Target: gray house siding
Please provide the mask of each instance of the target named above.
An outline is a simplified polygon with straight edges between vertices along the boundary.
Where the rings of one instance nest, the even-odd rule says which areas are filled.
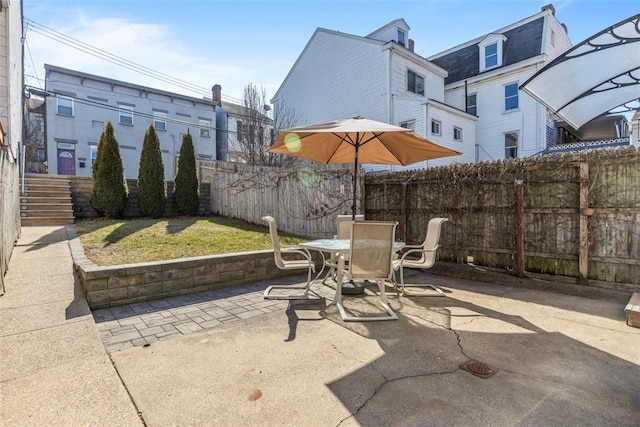
[[[123,160],[126,179],[137,179],[141,151],[145,133],[156,117],[165,125],[156,126],[162,152],[166,179],[173,180],[183,135],[188,132],[192,135],[196,156],[205,159],[216,159],[216,112],[217,104],[210,100],[189,97],[177,94],[45,64],[46,78],[46,90],[49,94],[46,111],[47,140],[49,173],[54,174],[64,173],[81,176],[91,176],[91,165],[102,130],[109,120],[113,123]],[[71,115],[59,114],[57,107],[57,99],[65,96],[72,100],[73,110]],[[68,150],[65,156],[73,156],[75,170],[58,168],[58,156],[61,150]],[[210,122],[210,129],[201,132],[201,119]],[[125,115],[121,121],[121,111]]]

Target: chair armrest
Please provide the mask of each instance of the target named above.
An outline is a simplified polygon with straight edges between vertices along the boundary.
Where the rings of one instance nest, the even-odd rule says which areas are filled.
[[[436,251],[433,249],[425,249],[421,246],[418,247],[414,249],[411,249],[405,252],[400,259],[400,263],[402,263],[408,255],[416,253],[427,253]]]
[[[282,247],[281,249],[281,253],[295,253],[303,255],[306,258],[311,261],[312,260],[310,252],[305,248],[304,248],[297,246],[292,246],[290,247]]]
[[[423,249],[424,245],[406,245],[402,247],[402,250],[409,249]]]

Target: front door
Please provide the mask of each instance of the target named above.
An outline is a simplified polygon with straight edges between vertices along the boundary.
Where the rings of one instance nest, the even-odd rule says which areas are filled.
[[[75,151],[60,149],[59,147],[57,156],[58,162],[58,175],[75,175]]]

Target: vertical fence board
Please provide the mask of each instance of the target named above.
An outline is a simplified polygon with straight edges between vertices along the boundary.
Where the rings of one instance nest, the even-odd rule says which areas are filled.
[[[422,241],[428,220],[439,215],[451,220],[443,229],[439,258],[464,263],[472,255],[475,264],[511,269],[516,257],[515,234],[515,201],[513,183],[516,178],[524,181],[524,245],[525,269],[529,271],[557,274],[580,278],[581,272],[586,278],[640,284],[640,156],[635,146],[616,150],[601,150],[533,158],[448,166],[428,170],[367,175],[366,180],[366,211],[374,213],[376,219],[406,220],[407,242],[414,243]],[[588,178],[580,177],[580,162],[588,165]],[[406,186],[408,203],[403,211],[402,194]]]

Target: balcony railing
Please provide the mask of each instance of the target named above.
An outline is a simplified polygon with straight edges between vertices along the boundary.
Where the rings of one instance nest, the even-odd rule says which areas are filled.
[[[626,137],[624,138],[620,138],[604,140],[579,142],[575,143],[561,144],[554,146],[547,147],[541,154],[547,154],[563,152],[567,152],[587,150],[595,149],[610,148],[630,145],[630,139]]]

